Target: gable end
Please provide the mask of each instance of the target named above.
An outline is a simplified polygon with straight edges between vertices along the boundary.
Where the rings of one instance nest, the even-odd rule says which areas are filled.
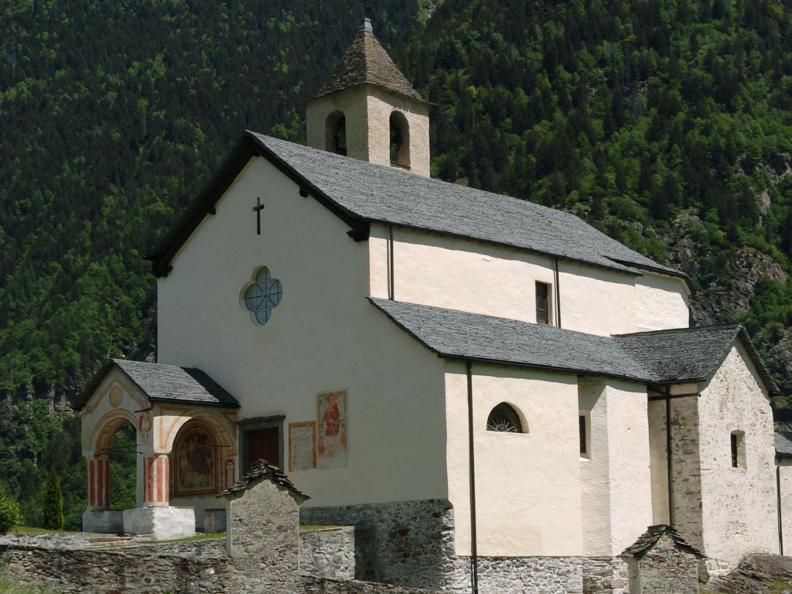
[[[230,153],[199,195],[160,242],[156,249],[144,258],[152,262],[152,272],[157,277],[166,277],[172,269],[171,261],[193,233],[207,216],[216,214],[216,204],[253,157],[261,157],[265,159],[295,183],[299,188],[299,195],[303,197],[312,196],[351,228],[348,234],[355,242],[368,240],[370,223],[339,205],[271,150],[258,141],[252,132],[245,131]]]

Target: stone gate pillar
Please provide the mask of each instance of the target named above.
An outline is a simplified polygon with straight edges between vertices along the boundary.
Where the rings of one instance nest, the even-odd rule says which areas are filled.
[[[151,456],[147,456],[144,461],[144,484],[143,495],[144,505],[160,505],[164,506],[168,505],[170,498],[169,486],[170,482],[170,460],[168,454],[156,454]]]
[[[89,458],[87,461],[87,483],[88,505],[89,509],[98,510],[106,510],[109,506],[110,470],[108,456]]]

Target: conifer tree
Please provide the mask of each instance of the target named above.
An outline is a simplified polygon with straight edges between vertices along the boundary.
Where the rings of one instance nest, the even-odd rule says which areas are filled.
[[[7,497],[2,489],[0,487],[0,535],[6,534],[8,532],[16,525],[20,523],[20,516],[19,509],[16,502]]]
[[[63,499],[60,482],[56,472],[53,468],[50,473],[45,502],[43,523],[45,528],[49,529],[60,530],[64,529]]]

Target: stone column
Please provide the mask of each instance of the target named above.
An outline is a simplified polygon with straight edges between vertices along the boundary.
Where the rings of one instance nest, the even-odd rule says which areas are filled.
[[[154,505],[167,506],[169,502],[169,456],[166,454],[157,454],[145,458],[144,465],[144,494],[143,492],[144,505]]]
[[[87,482],[88,506],[90,509],[101,510],[109,508],[110,471],[108,457],[96,457],[87,459]]]

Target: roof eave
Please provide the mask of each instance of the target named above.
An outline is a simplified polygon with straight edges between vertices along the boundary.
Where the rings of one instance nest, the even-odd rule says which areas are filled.
[[[424,104],[430,106],[436,105],[436,103],[431,102],[416,91],[416,95],[412,95],[383,84],[368,81],[351,84],[342,88],[322,90],[316,95],[309,99],[307,103],[308,104],[336,93],[340,93],[366,86],[371,86],[388,92],[415,102]]]
[[[596,268],[618,272],[626,275],[638,277],[643,275],[638,270],[633,270],[618,262],[613,265],[576,258],[547,251],[520,246],[513,243],[491,239],[476,238],[471,236],[444,230],[440,230],[415,224],[397,223],[377,218],[364,219],[371,223],[375,223],[419,231],[427,233],[482,243],[488,245],[502,246],[524,252],[545,256]]]
[[[240,405],[238,402],[234,403],[227,403],[219,401],[215,402],[175,398],[148,396],[149,402],[156,403],[175,404],[199,406],[204,406],[216,408],[224,408],[239,409]]]

